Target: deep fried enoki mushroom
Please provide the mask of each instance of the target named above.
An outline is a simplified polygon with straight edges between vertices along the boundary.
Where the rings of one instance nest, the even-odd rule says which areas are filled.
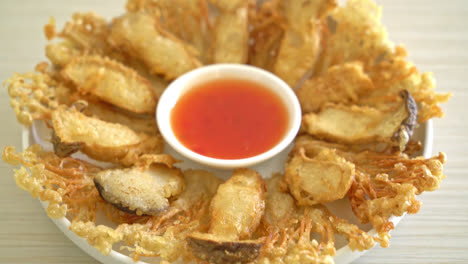
[[[298,205],[312,205],[326,203],[334,201],[343,198],[349,190],[355,174],[355,166],[341,157],[332,149],[322,149],[316,152],[300,149],[290,154],[290,158],[286,164],[284,179],[288,189],[297,201]]]
[[[26,149],[23,153],[15,153],[15,148],[10,146],[4,149],[2,157],[5,162],[14,166],[22,165],[19,169],[15,169],[15,179],[17,186],[28,192],[35,198],[39,198],[41,201],[48,202],[47,211],[48,216],[55,219],[64,218],[67,214],[75,219],[80,219],[84,221],[95,221],[96,215],[96,205],[99,201],[99,195],[94,187],[93,182],[92,175],[100,170],[100,168],[86,162],[68,157],[61,158],[49,152],[44,152],[39,145],[32,145]]]
[[[142,77],[135,71],[116,61],[111,60],[107,58],[98,56],[78,56],[68,63],[61,72],[64,77],[72,82],[80,93],[85,94],[92,94],[102,100],[126,110],[137,113],[146,113],[153,114],[155,111],[157,99],[149,81]]]
[[[255,260],[259,255],[262,242],[255,240],[245,240],[253,237],[252,234],[258,226],[264,211],[264,182],[257,172],[247,169],[236,169],[229,180],[219,186],[216,194],[211,202],[210,213],[210,227],[207,233],[194,233],[188,237],[188,244],[194,256],[211,263],[246,263]]]
[[[378,242],[384,247],[388,246],[389,240],[389,233],[394,227],[390,216],[400,216],[406,213],[418,213],[421,204],[415,197],[425,191],[433,191],[439,188],[440,183],[445,177],[442,171],[443,165],[446,161],[445,153],[441,153],[437,156],[427,159],[422,157],[410,158],[407,154],[390,149],[383,151],[377,151],[373,149],[361,149],[349,146],[320,141],[309,136],[301,136],[296,142],[296,149],[303,149],[315,152],[322,150],[334,149],[336,154],[355,165],[355,176],[347,195],[350,201],[353,212],[358,218],[361,223],[371,223],[379,234]]]
[[[409,92],[418,105],[418,123],[422,123],[432,118],[445,116],[440,105],[440,104],[448,101],[452,94],[450,93],[437,93],[435,90],[435,78],[431,72],[419,72],[415,65],[403,57],[398,57],[390,61],[382,61],[379,65],[372,68],[370,75],[376,89],[367,94],[360,97],[359,104],[362,104],[377,107],[396,101],[400,93],[405,90]]]
[[[390,219],[391,215],[400,216],[406,213],[414,214],[419,211],[421,204],[415,197],[425,191],[433,191],[439,188],[439,184],[446,177],[442,172],[442,167],[446,160],[445,154],[441,153],[437,156],[427,159],[421,157],[412,159],[408,158],[405,154],[397,153],[388,155],[380,153],[366,151],[355,155],[350,155],[347,158],[356,164],[356,176],[348,195],[353,211],[362,223],[366,223],[370,222],[376,229],[382,239],[380,242],[382,246],[387,246],[389,237],[388,232],[394,228],[393,224]]]
[[[130,255],[136,261],[142,256],[156,256],[171,263],[182,257],[187,262],[194,259],[187,249],[186,237],[196,231],[205,231],[207,228],[209,204],[221,181],[212,173],[200,170],[189,170],[184,172],[185,190],[172,200],[168,209],[155,216],[124,215],[130,216],[138,221],[131,222],[127,219],[121,218],[122,212],[116,208],[115,216],[109,219],[120,224],[117,228],[113,229],[106,226],[98,225],[92,222],[80,221],[73,221],[70,227],[71,231],[88,240],[90,244],[106,255],[110,254],[113,244],[121,241],[128,245],[122,248],[130,251]]]
[[[307,132],[312,135],[329,140],[341,142],[349,144],[356,143],[383,142],[392,143],[397,146],[403,151],[411,137],[417,121],[417,106],[414,100],[408,91],[402,91],[401,95],[401,99],[396,106],[386,110],[380,110],[366,106],[362,107],[358,106],[329,105],[324,107],[320,112],[307,114],[303,116],[303,124]]]
[[[102,198],[116,207],[121,210],[129,213],[152,215],[157,215],[169,208],[169,199],[176,197],[182,192],[185,186],[182,173],[179,169],[173,168],[169,168],[165,165],[155,164],[146,168],[137,166],[125,169],[115,169],[103,170],[95,175],[94,182]]]
[[[51,110],[56,108],[59,104],[55,98],[55,92],[54,88],[57,86],[57,82],[49,74],[41,73],[37,73],[15,74],[4,82],[8,87],[8,91],[10,98],[10,103],[16,115],[18,122],[27,126],[31,125],[33,120],[41,120],[50,118]]]
[[[67,22],[61,32],[56,35],[62,40],[59,42],[53,42],[46,45],[46,55],[54,65],[54,66],[59,68],[64,66],[72,60],[75,56],[86,55],[95,55],[106,56],[119,60],[123,59],[123,56],[117,52],[108,44],[107,39],[110,33],[110,30],[106,19],[92,12],[86,13],[75,13],[70,21]],[[55,25],[51,24],[45,30],[46,36],[53,28],[55,31]]]
[[[65,156],[70,154],[79,150],[94,159],[127,165],[131,165],[137,162],[146,155],[157,156],[162,159],[167,160],[169,165],[176,161],[171,157],[163,154],[157,155],[162,152],[164,145],[162,138],[158,135],[149,135],[142,133],[137,133],[127,127],[120,124],[110,123],[83,114],[74,107],[68,108],[62,106],[53,111],[51,121],[54,134],[52,141],[56,153],[60,156]]]
[[[294,199],[288,192],[284,192],[282,185],[282,175],[277,174],[267,181],[266,205],[265,212],[260,231],[261,235],[267,238],[262,249],[262,255],[259,260],[259,263],[333,263],[332,257],[335,253],[334,242],[337,235],[343,235],[349,242],[349,246],[354,250],[363,250],[370,249],[378,238],[373,237],[358,228],[357,226],[335,216],[324,205],[306,206],[295,206]]]

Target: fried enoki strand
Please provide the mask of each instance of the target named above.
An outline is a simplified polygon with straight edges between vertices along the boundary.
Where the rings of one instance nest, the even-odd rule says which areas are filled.
[[[87,176],[87,172],[97,169],[93,166],[88,166],[83,162],[70,173],[70,167],[64,170],[56,169],[55,172],[47,169],[48,163],[60,163],[60,158],[50,153],[43,152],[39,145],[33,145],[21,153],[16,154],[14,147],[6,147],[3,153],[3,159],[8,163],[15,166],[22,165],[19,170],[15,170],[15,179],[17,184],[20,188],[29,192],[35,198],[39,197],[43,201],[48,203],[47,213],[52,218],[58,219],[64,217],[71,208],[71,213],[79,211],[86,216],[87,220],[95,220],[95,207],[91,198],[88,202],[88,206],[82,206],[82,196],[85,196],[94,189],[92,182]],[[75,184],[68,184],[67,181],[72,177],[82,181]],[[79,210],[74,208],[80,208]]]
[[[10,103],[16,115],[17,119],[21,124],[29,126],[33,120],[40,120],[49,119],[52,110],[58,107],[58,103],[55,99],[55,95],[54,88],[57,82],[47,74],[43,73],[34,73],[18,74],[16,73],[4,82],[4,86],[8,86],[8,93],[11,98]]]

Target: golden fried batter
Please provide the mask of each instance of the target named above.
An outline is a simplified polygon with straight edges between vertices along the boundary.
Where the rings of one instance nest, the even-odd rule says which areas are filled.
[[[299,88],[296,93],[301,104],[302,113],[315,112],[328,103],[337,103],[344,104],[357,103],[360,96],[373,90],[374,86],[370,78],[363,72],[362,65],[358,62],[352,62],[334,66],[329,68],[326,73],[321,76],[305,81]]]
[[[151,86],[150,82],[142,77],[136,72],[120,63],[109,59],[97,56],[79,56],[66,65],[62,71],[62,75],[76,85],[78,91],[85,94],[89,93],[96,96],[102,100],[132,112],[139,113],[148,113],[153,114],[155,111],[157,99]]]
[[[136,58],[145,63],[151,73],[164,75],[168,79],[173,79],[184,73],[202,65],[191,52],[188,46],[174,36],[167,32],[158,25],[158,21],[152,15],[142,12],[135,13],[128,13],[114,21],[109,41],[115,47],[123,51],[130,56]]]
[[[265,208],[264,195],[265,186],[263,181],[258,173],[249,169],[236,169],[230,179],[219,186],[216,195],[214,196],[210,206],[210,227],[207,233],[195,233],[189,236],[188,241],[191,250],[194,255],[199,258],[212,263],[247,263],[254,260],[258,257],[261,245],[258,241],[248,240],[259,225]]]
[[[288,185],[288,189],[297,201],[298,205],[311,205],[327,203],[343,198],[346,194],[351,186],[355,173],[355,166],[341,157],[332,149],[322,149],[317,154],[311,151],[307,152],[303,149],[299,149],[290,159],[286,165],[284,178],[284,182]]]
[[[137,12],[144,11],[157,17],[159,16],[164,21],[163,25],[164,29],[170,32],[185,42],[193,46],[198,51],[198,57],[204,64],[208,64],[211,60],[210,47],[210,43],[212,26],[210,21],[208,3],[204,0],[160,0],[156,1],[150,0],[128,0],[126,6],[128,12]]]
[[[141,133],[137,133],[127,127],[120,124],[109,123],[95,118],[86,116],[73,108],[61,107],[53,111],[51,120],[53,125],[54,135],[54,149],[58,155],[68,155],[79,150],[91,157],[97,160],[119,163],[126,165],[130,165],[136,162],[145,154],[150,154],[155,155],[162,152],[164,145],[161,136],[152,136]],[[167,159],[166,155],[161,155],[161,159]],[[171,163],[176,162],[173,159]]]
[[[121,210],[139,215],[145,214],[152,215],[157,215],[169,208],[169,198],[177,197],[184,189],[184,183],[183,176],[180,170],[173,168],[168,168],[163,165],[153,165],[146,169],[137,167],[126,169],[114,169],[104,170],[98,173],[93,180],[103,199],[114,205]]]
[[[366,70],[384,60],[389,60],[401,54],[393,53],[393,44],[388,40],[386,31],[381,22],[381,9],[372,0],[348,0],[345,5],[337,8],[333,11],[327,19],[327,30],[324,39],[323,49],[314,71],[318,75],[326,72],[329,67],[335,65],[353,61],[362,61],[365,70]]]
[[[327,105],[318,114],[312,113],[303,116],[303,125],[305,129],[309,134],[323,138],[349,144],[356,143],[366,143],[378,141],[393,143],[403,151],[410,139],[416,124],[417,112],[417,107],[415,101],[406,90],[401,95],[401,100],[398,105],[386,110],[380,110],[369,107],[334,105]]]
[[[214,1],[216,6],[217,4],[220,9],[220,14],[216,19],[214,26],[212,49],[213,49],[213,63],[246,63],[248,58],[249,42],[249,17],[248,15],[249,1],[243,0],[241,1]],[[232,2],[232,6],[227,4]]]
[[[287,22],[287,26],[278,53],[273,72],[281,78],[293,88],[296,86],[301,79],[314,65],[320,50],[320,45],[322,33],[322,24],[321,19],[325,17],[336,5],[336,0],[319,0],[315,1],[303,0],[293,0],[280,2],[280,8]]]

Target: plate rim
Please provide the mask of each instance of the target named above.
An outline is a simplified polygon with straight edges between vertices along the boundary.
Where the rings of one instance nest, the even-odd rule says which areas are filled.
[[[85,238],[80,237],[68,229],[71,223],[66,217],[55,219],[48,217],[58,228],[63,233],[76,245],[82,250],[95,259],[106,264],[150,264],[147,262],[139,261],[135,261],[130,257],[112,249],[109,255],[105,256],[87,242]],[[352,251],[349,244],[337,250],[335,255],[333,258],[336,264],[348,264],[365,254],[372,249],[361,251]],[[429,120],[419,126],[424,126],[424,135],[423,156],[428,159],[432,155],[433,141],[434,135],[433,120]],[[32,127],[23,126],[22,131],[22,149],[23,151],[30,146],[33,140],[31,131]],[[394,224],[395,228],[406,213],[399,217],[392,216],[390,219]],[[374,227],[368,233],[371,235],[378,235]],[[47,207],[47,202],[39,201],[45,211]]]

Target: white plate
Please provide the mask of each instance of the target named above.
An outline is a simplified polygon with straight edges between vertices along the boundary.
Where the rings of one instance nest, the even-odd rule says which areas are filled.
[[[79,247],[91,256],[101,262],[107,264],[136,264],[159,263],[158,258],[142,258],[142,261],[134,262],[133,259],[117,251],[118,246],[114,246],[114,250],[107,256],[102,255],[98,250],[88,244],[86,240],[78,236],[69,230],[70,222],[66,217],[59,219],[51,219],[64,234]],[[35,122],[32,129],[24,128],[22,135],[23,150],[32,144],[37,143],[41,144],[45,150],[53,149],[47,139],[50,138],[50,131],[40,122]],[[361,225],[352,213],[348,200],[345,198],[341,200],[333,202],[328,206],[332,213],[357,225],[371,235],[376,235],[375,229],[371,229],[371,225]],[[270,160],[252,167],[252,169],[257,170],[263,177],[269,177],[275,172],[282,172],[284,163],[291,146]],[[421,125],[415,132],[414,137],[422,142],[423,146],[423,150],[421,154],[426,158],[430,157],[432,153],[433,135],[433,128],[432,119],[426,123]],[[347,245],[346,240],[337,238],[335,245],[338,249],[334,258],[336,264],[345,264],[350,263],[367,252],[352,251]],[[207,169],[214,172],[220,178],[226,179],[231,175],[232,171],[228,170],[220,170],[212,169],[185,159],[173,150],[166,146],[168,152],[178,159],[184,160],[184,162],[178,166],[182,169],[193,168]],[[396,226],[403,217],[392,217],[391,220]],[[87,157],[77,152],[74,156],[84,159]],[[47,207],[46,203],[41,202],[42,206]],[[105,224],[104,222],[98,224]]]

